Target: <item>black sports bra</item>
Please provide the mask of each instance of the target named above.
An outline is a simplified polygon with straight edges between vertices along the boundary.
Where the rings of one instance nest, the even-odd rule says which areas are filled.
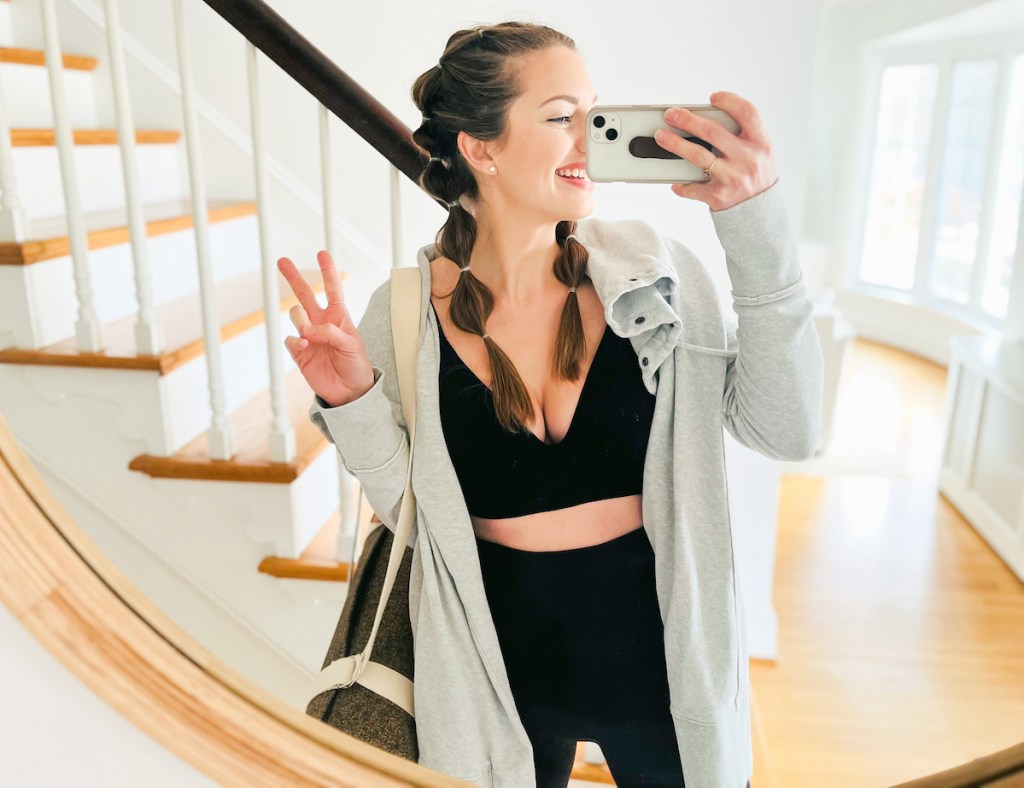
[[[470,513],[477,517],[506,518],[563,508],[586,502],[642,493],[644,463],[656,397],[646,390],[630,339],[618,336],[607,325],[585,380],[575,412],[565,436],[558,444],[545,444],[530,431],[507,433],[495,417],[491,392],[465,364],[447,340],[438,320],[440,339],[439,397],[443,434]]]

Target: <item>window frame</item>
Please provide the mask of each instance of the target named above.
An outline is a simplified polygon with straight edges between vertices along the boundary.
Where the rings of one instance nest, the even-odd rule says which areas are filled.
[[[922,306],[970,325],[985,333],[1002,331],[1006,318],[992,315],[982,307],[982,298],[986,269],[984,264],[990,248],[994,215],[997,167],[1004,138],[1013,64],[1017,56],[1024,57],[1024,31],[1014,30],[1009,32],[914,43],[880,41],[864,49],[861,63],[862,85],[859,106],[859,152],[853,160],[860,165],[856,173],[851,228],[843,275],[843,286],[849,291],[901,303]],[[889,66],[935,64],[939,69],[932,118],[932,131],[927,150],[927,171],[913,287],[908,290],[861,280],[859,270],[867,225],[871,170],[875,154],[874,141],[879,115],[879,102],[884,72]],[[947,133],[952,68],[959,60],[991,59],[997,62],[997,72],[979,227],[979,237],[968,302],[962,305],[928,292],[929,263],[936,240],[936,216],[939,167]],[[1010,290],[1012,294],[1014,278],[1024,276],[1021,266],[1021,240],[1024,236],[1024,189],[1022,185],[1022,220],[1018,230],[1017,263],[1011,277]]]

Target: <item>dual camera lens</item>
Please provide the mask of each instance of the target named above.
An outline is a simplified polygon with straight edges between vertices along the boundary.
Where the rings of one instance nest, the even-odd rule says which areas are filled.
[[[604,116],[598,115],[593,118],[593,125],[597,128],[603,128],[606,122]],[[613,128],[606,130],[605,135],[606,139],[613,140],[617,138],[618,134],[617,130]]]

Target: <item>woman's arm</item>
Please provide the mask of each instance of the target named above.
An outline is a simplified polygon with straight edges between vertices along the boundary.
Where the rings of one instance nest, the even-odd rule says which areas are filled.
[[[333,408],[316,394],[308,415],[328,441],[334,443],[344,467],[358,479],[372,508],[391,531],[395,531],[406,483],[409,455],[408,434],[400,400],[392,339],[390,308],[390,279],[372,293],[363,316],[357,328],[362,337],[373,368],[374,385],[359,398]]]
[[[739,321],[728,329],[728,346],[738,353],[728,364],[723,401],[724,423],[729,432],[742,444],[774,459],[803,460],[812,455],[820,438],[823,361],[818,335],[812,318],[813,306],[807,297],[800,267],[796,241],[789,226],[778,181],[766,190],[728,209],[710,213],[726,256],[726,263],[732,286],[733,305]]]

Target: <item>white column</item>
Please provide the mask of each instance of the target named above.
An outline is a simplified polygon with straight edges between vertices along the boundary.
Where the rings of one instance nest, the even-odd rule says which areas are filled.
[[[153,302],[151,273],[148,259],[147,236],[141,198],[135,146],[135,130],[131,114],[130,101],[123,56],[117,0],[104,0],[104,6],[119,145],[121,153],[137,298],[139,309],[135,330],[137,353],[155,355],[163,350],[162,328],[158,323]]]
[[[59,36],[53,0],[40,0],[44,38],[45,55],[52,100],[55,132],[65,198],[69,238],[78,307],[78,317],[75,325],[77,350],[96,353],[104,347],[100,324],[94,308],[88,261],[87,235],[81,210],[74,156],[74,143],[68,115],[63,78],[63,61],[59,46]]]
[[[295,456],[295,434],[288,417],[283,368],[280,348],[283,344],[280,326],[278,275],[276,264],[269,256],[268,232],[270,227],[269,192],[266,172],[259,86],[257,49],[251,42],[246,42],[248,83],[249,87],[260,253],[263,288],[263,303],[269,370],[272,423],[269,435],[269,459],[274,462],[290,462]]]
[[[212,416],[208,439],[208,450],[212,459],[230,459],[233,453],[230,427],[225,414],[224,386],[220,351],[219,322],[216,307],[209,248],[207,203],[201,158],[200,141],[195,112],[194,90],[186,43],[186,29],[184,21],[183,0],[172,0],[183,104],[184,137],[186,142],[189,173],[192,196],[194,230],[197,252],[205,357],[207,362],[210,401]]]

